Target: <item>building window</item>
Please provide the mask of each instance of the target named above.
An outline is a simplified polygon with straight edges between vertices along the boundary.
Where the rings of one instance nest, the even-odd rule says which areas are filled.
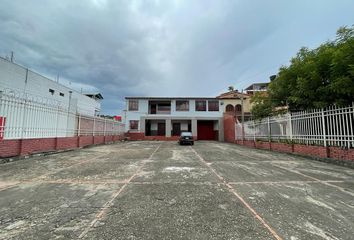
[[[204,100],[196,100],[195,103],[195,107],[196,111],[206,111],[206,101]]]
[[[64,93],[61,93],[60,91],[59,95],[63,97],[64,97]]]
[[[53,89],[49,89],[49,91],[53,96],[55,91]]]
[[[241,112],[242,110],[242,106],[239,104],[238,103],[235,107],[236,112]]]
[[[233,105],[229,104],[226,106],[226,112],[234,112],[234,108]]]
[[[208,111],[219,111],[219,102],[217,101],[208,101]]]
[[[157,108],[158,112],[170,112],[171,110],[171,104],[169,103],[159,103],[157,106],[158,110]]]
[[[189,101],[181,100],[177,100],[176,103],[176,111],[189,111]]]
[[[138,100],[129,100],[129,111],[138,111],[139,105],[139,104]]]
[[[130,130],[138,130],[139,121],[137,120],[130,120],[129,122],[130,126]]]

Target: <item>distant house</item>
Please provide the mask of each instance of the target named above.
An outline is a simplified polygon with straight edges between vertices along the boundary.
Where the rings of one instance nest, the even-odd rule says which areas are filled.
[[[256,92],[266,92],[268,89],[269,82],[267,83],[254,83],[246,88],[245,90],[247,94],[252,95]]]
[[[226,113],[231,114],[237,117],[237,118],[240,122],[242,118],[242,103],[243,105],[244,116],[245,120],[249,120],[251,116],[251,112],[250,114],[251,108],[250,97],[252,97],[248,94],[242,93],[237,90],[227,92],[223,93],[216,97],[221,100],[220,101],[223,107],[223,112]],[[243,102],[242,100],[243,97]]]
[[[117,115],[112,118],[115,120],[121,122],[122,120],[122,116],[119,116]]]
[[[126,97],[126,109],[125,113],[126,131],[129,137],[137,139],[172,139],[177,137],[184,131],[192,132],[193,136],[200,140],[223,140],[223,109],[219,98],[193,97]]]

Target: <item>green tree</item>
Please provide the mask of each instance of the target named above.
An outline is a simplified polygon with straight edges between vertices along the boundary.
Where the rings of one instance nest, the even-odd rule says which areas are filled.
[[[312,50],[305,48],[301,48],[295,57],[291,59],[289,66],[283,66],[280,68],[276,78],[269,84],[269,94],[270,102],[272,107],[288,105],[290,110],[302,110],[314,108],[320,108],[335,104],[341,106],[350,105],[354,100],[354,24],[353,27],[341,27],[337,32],[336,40],[327,42]]]
[[[272,106],[270,97],[266,94],[261,92],[256,92],[251,98],[252,107],[251,112],[254,119],[258,119],[266,117],[271,115],[272,113]]]

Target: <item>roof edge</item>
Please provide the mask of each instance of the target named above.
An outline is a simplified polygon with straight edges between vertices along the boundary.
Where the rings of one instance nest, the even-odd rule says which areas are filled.
[[[138,96],[136,97],[132,96],[127,96],[129,97],[125,97],[125,99],[143,99],[150,100],[148,99],[157,100],[167,100],[182,99],[180,100],[185,99],[206,99],[206,100],[208,99],[219,100],[218,98],[214,97],[144,97]]]

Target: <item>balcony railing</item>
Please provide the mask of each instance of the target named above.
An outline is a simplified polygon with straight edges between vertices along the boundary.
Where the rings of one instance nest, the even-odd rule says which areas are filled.
[[[157,110],[152,112],[150,109],[149,114],[158,115],[162,115],[171,114],[171,110]]]

